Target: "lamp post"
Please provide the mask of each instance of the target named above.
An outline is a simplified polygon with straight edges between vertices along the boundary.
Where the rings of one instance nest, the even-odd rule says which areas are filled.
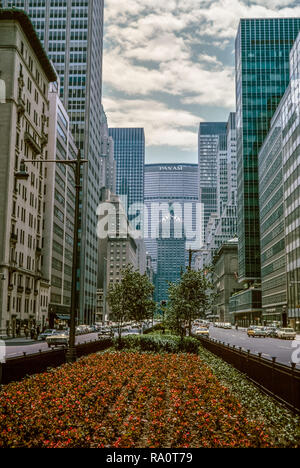
[[[78,258],[78,245],[79,213],[80,196],[81,184],[81,166],[89,161],[81,159],[81,154],[79,149],[77,156],[77,159],[71,160],[21,160],[20,173],[15,174],[16,178],[25,178],[26,170],[25,163],[42,163],[40,164],[49,163],[62,164],[67,165],[73,168],[75,176],[75,187],[76,191],[75,206],[74,232],[73,249],[72,281],[71,305],[70,326],[69,345],[66,356],[67,363],[72,363],[76,361],[75,335],[77,302],[77,280]]]

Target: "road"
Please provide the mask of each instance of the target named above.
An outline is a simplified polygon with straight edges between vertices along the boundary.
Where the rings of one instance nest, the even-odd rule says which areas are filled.
[[[21,356],[24,354],[22,353],[32,354],[39,353],[40,351],[44,352],[49,350],[46,341],[38,341],[26,340],[24,337],[23,339],[13,340],[8,340],[5,342],[6,348],[6,358]],[[76,344],[96,340],[98,337],[98,333],[90,333],[92,334],[82,335],[76,336]]]
[[[242,347],[244,351],[250,350],[252,354],[257,354],[261,352],[263,357],[271,360],[273,356],[278,360],[276,361],[287,365],[290,365],[292,361],[292,356],[296,356],[298,363],[296,367],[300,369],[300,340],[295,341],[283,340],[272,338],[254,338],[248,337],[246,331],[231,329],[221,329],[212,326],[210,329],[210,337],[218,340],[227,344],[236,345],[236,347]]]
[[[25,353],[29,355],[30,354],[35,354],[41,352],[49,351],[46,341],[39,341],[27,340],[24,338],[18,338],[20,339],[9,340],[5,341],[6,349],[6,358],[11,358],[21,356]],[[76,336],[75,344],[93,341],[98,339],[98,333],[91,333],[89,334]],[[123,334],[123,335],[134,334],[139,334],[138,329],[133,329]]]
[[[242,348],[247,351],[249,349],[253,354],[261,352],[263,357],[271,360],[274,356],[278,360],[276,361],[290,366],[292,360],[292,355],[298,359],[297,368],[300,368],[300,339],[296,342],[281,340],[273,338],[250,338],[245,331],[232,329],[231,330],[221,329],[214,327],[210,327],[210,337],[218,340],[227,344],[235,345]],[[9,340],[5,342],[6,346],[6,358],[21,356],[25,353],[32,354],[48,351],[48,347],[46,342],[34,342],[30,340],[20,339],[16,340]],[[98,332],[85,335],[80,335],[76,337],[76,344],[92,341],[98,339]],[[138,334],[138,330],[135,329],[125,334]]]

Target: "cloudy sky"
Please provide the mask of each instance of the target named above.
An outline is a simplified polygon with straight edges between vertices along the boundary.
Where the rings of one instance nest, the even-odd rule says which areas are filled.
[[[147,163],[160,162],[197,162],[197,134],[200,121],[227,121],[229,112],[235,110],[234,51],[234,42],[240,17],[283,17],[300,16],[300,1],[288,0],[105,0],[104,104],[111,127],[144,127],[146,138],[146,159]]]

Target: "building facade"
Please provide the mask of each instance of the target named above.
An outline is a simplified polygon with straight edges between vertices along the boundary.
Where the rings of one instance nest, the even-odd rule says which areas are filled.
[[[299,253],[300,237],[300,200],[299,196],[300,174],[300,121],[299,114],[300,92],[299,78],[300,60],[300,32],[290,53],[290,83],[277,109],[271,122],[271,128],[259,154],[260,206],[261,232],[262,284],[263,316],[263,322],[278,322],[284,326],[288,325],[298,330],[300,329],[300,280],[299,275],[300,257]]]
[[[168,216],[165,216],[162,220],[159,226],[159,235],[157,241],[157,266],[155,297],[156,302],[160,303],[168,300],[168,295],[169,283],[174,283],[180,280],[181,273],[185,271],[186,263],[185,247],[186,241],[184,234],[184,226],[181,218],[178,217],[171,211]]]
[[[144,129],[140,128],[109,128],[109,136],[114,140],[114,157],[117,165],[116,192],[122,199],[124,206],[127,207],[129,220],[132,221],[135,217],[135,208],[130,214],[130,208],[136,204],[142,206],[144,202],[144,175],[145,153],[145,138]],[[142,220],[137,221],[137,228],[142,231]]]
[[[114,143],[113,139],[109,134],[107,119],[103,106],[102,105],[101,122],[101,160],[100,158],[101,167],[100,174],[101,180],[100,182],[101,188],[106,188],[112,192],[112,193],[116,193],[116,162],[114,158]]]
[[[222,134],[217,137],[217,144],[216,148],[217,156],[216,186],[217,202],[217,207],[215,212],[211,213],[206,224],[205,237],[205,243],[203,248],[199,255],[199,260],[196,268],[206,262],[206,266],[212,264],[215,255],[223,243],[235,237],[237,233],[237,218],[236,195],[237,191],[236,136],[235,113],[230,113],[226,127],[226,135]]]
[[[96,318],[104,323],[110,321],[110,310],[107,301],[107,293],[110,285],[120,282],[122,278],[122,269],[131,264],[135,270],[139,270],[139,256],[138,241],[134,238],[131,227],[126,214],[126,210],[118,196],[106,189],[102,191],[102,200],[107,208],[109,203],[109,210],[104,209],[99,217],[99,221],[106,219],[105,228],[105,233],[99,241],[98,283],[98,295],[99,299],[98,312],[100,307],[102,311],[102,321],[99,316]],[[99,298],[102,297],[102,305]]]
[[[214,258],[214,271],[212,275],[212,279],[214,284],[214,291],[216,294],[213,310],[213,319],[222,323],[226,322],[230,322],[234,323],[233,318],[229,311],[229,300],[232,294],[240,290],[240,286],[237,281],[238,277],[237,275],[238,265],[238,240],[236,238],[223,243]]]
[[[43,164],[36,164],[35,160],[45,160],[50,156],[48,144],[49,107],[48,94],[49,84],[58,78],[47,57],[27,15],[22,12],[10,10],[0,10],[0,60],[1,78],[6,86],[6,99],[0,106],[0,188],[1,192],[0,203],[0,271],[1,275],[0,290],[0,334],[14,336],[19,333],[24,325],[30,326],[35,325],[43,326],[47,324],[50,289],[50,277],[44,267],[43,259],[46,252],[43,243],[43,229],[45,177],[45,168]]]
[[[274,18],[270,19],[241,19],[236,40],[236,74],[237,144],[238,178],[238,227],[239,249],[239,275],[240,281],[252,284],[260,280],[261,271],[260,246],[259,198],[258,187],[258,153],[269,130],[271,119],[289,83],[289,53],[300,29],[300,18]]]
[[[102,67],[103,43],[103,16],[104,0],[29,0],[2,0],[3,6],[25,9],[31,18],[34,25],[48,55],[54,64],[60,78],[60,97],[69,115],[72,129],[76,144],[81,151],[82,158],[88,159],[89,163],[84,166],[82,181],[79,248],[80,254],[80,267],[78,273],[79,308],[78,313],[80,323],[92,323],[96,312],[97,270],[97,243],[96,231],[97,219],[96,215],[97,207],[100,201],[101,179],[101,136]]]
[[[44,268],[48,271],[47,275],[51,280],[51,293],[49,311],[50,328],[54,326],[56,319],[67,323],[70,319],[70,314],[72,279],[73,243],[74,235],[75,197],[75,180],[73,167],[59,163],[60,160],[76,160],[78,150],[72,136],[69,117],[59,97],[58,90],[58,84],[51,84],[49,95],[49,153],[52,159],[57,160],[57,164],[47,164],[45,171],[46,180],[43,231],[43,240],[45,248],[44,257]]]
[[[283,180],[282,128],[282,119],[280,109],[277,109],[271,122],[271,128],[261,149],[258,157],[259,163],[259,191],[260,213],[261,257],[262,310],[262,322],[267,323],[279,322],[287,326],[287,320],[286,310],[287,302],[287,291],[285,238],[284,217]]]
[[[285,300],[284,295],[274,283],[274,279],[268,284],[268,276],[273,273],[266,264],[271,256],[275,256],[282,254],[282,242],[265,250],[266,244],[261,258],[261,227],[263,227],[263,238],[275,219],[264,220],[264,216],[268,216],[268,209],[279,202],[280,187],[268,187],[268,181],[262,181],[262,189],[266,190],[262,197],[262,217],[260,221],[259,190],[259,177],[258,154],[270,129],[271,120],[290,81],[289,54],[300,29],[300,18],[274,18],[272,19],[241,19],[236,41],[236,77],[237,127],[238,197],[239,274],[239,279],[246,289],[236,301],[236,306],[241,305],[240,315],[245,317],[244,323],[255,323],[262,318],[262,303],[259,308],[258,298],[261,293],[261,262],[264,262],[264,288],[269,287],[269,297],[264,292],[264,304],[275,311],[268,302],[277,298],[282,305]],[[283,272],[284,256],[278,260],[276,268],[279,275]],[[248,302],[253,299],[253,306]]]
[[[282,104],[282,135],[283,153],[284,205],[286,254],[287,288],[288,304],[287,311],[289,324],[300,332],[300,79],[300,34],[299,34],[291,51],[290,58],[290,72],[291,78],[290,85]]]
[[[204,214],[203,225],[204,241],[206,240],[205,237],[206,228],[210,215],[218,211],[217,196],[217,159],[219,143],[219,136],[226,136],[226,122],[204,122],[200,124],[198,136],[198,160],[199,182],[199,201],[203,204]]]
[[[163,217],[168,215],[169,211],[169,206],[172,205],[176,213],[183,221],[185,228],[186,244],[184,249],[194,248],[192,249],[201,248],[203,241],[201,217],[202,213],[197,212],[198,206],[198,166],[191,164],[149,164],[145,166],[145,205],[147,209],[147,223],[145,223],[145,229],[144,234],[147,251],[152,258],[153,269],[156,273],[158,259],[157,242],[158,226]]]

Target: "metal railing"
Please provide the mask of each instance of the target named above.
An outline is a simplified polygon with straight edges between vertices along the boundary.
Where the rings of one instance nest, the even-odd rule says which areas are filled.
[[[223,343],[214,339],[195,336],[201,343],[204,348],[221,358],[228,363],[244,374],[254,383],[265,392],[271,396],[294,412],[300,415],[300,371],[293,362],[288,366],[277,362],[275,357],[270,360],[262,357],[261,353],[257,354],[251,354],[250,350],[245,351],[240,347],[233,345]]]

